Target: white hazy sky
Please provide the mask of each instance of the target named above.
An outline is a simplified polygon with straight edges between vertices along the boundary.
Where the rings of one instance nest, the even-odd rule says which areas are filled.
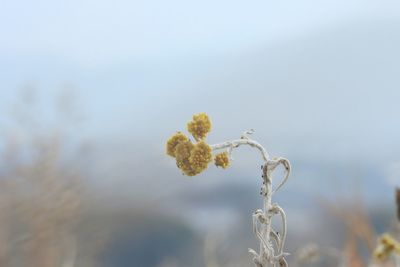
[[[151,62],[180,57],[184,58],[233,53],[263,43],[274,42],[284,39],[290,39],[316,29],[353,20],[399,17],[400,11],[400,2],[393,0],[336,0],[318,1],[306,0],[268,1],[264,0],[244,1],[229,0],[213,1],[209,0],[197,1],[160,0],[140,1],[71,0],[65,1],[39,0],[35,1],[9,0],[1,0],[0,5],[0,58],[17,59],[23,57],[42,58],[53,57],[74,62],[86,66],[98,66],[114,63],[137,61],[142,62]]]

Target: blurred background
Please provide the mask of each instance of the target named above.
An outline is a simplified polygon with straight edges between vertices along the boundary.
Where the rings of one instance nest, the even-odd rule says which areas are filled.
[[[294,169],[289,181],[274,199],[286,210],[289,230],[287,244],[291,266],[367,266],[378,235],[388,231],[400,239],[396,220],[395,187],[400,184],[400,104],[400,2],[392,0],[257,1],[124,1],[86,0],[54,1],[0,0],[0,266],[81,267],[101,266],[108,267],[221,267],[252,266],[247,247],[258,247],[251,228],[251,214],[263,204],[259,195],[262,159],[250,148],[235,149],[233,166],[225,171],[212,167],[196,177],[184,177],[176,167],[173,159],[165,155],[165,142],[175,131],[186,131],[186,123],[194,113],[207,112],[213,121],[213,129],[207,140],[211,144],[238,138],[244,130],[255,128],[253,138],[265,146],[271,155],[288,157]]]

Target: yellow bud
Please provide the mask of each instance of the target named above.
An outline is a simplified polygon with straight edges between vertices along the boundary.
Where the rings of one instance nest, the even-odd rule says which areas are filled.
[[[221,168],[225,169],[230,166],[230,161],[229,156],[227,152],[224,152],[217,154],[214,159],[214,162],[217,167],[223,167]]]

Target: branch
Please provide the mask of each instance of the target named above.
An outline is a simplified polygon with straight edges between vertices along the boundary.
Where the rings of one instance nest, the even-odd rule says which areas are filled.
[[[257,142],[253,140],[245,138],[241,139],[239,139],[231,141],[224,142],[222,143],[211,145],[212,150],[216,150],[228,148],[228,152],[231,152],[232,149],[238,147],[242,145],[249,145],[256,148],[260,151],[265,162],[268,162],[270,159],[269,155],[265,149]]]
[[[253,133],[247,130],[244,135],[242,135],[241,139],[234,140],[216,144],[210,145],[211,149],[215,151],[215,150],[226,149],[230,157],[233,149],[238,147],[242,145],[248,145],[257,149],[261,152],[262,157],[268,167],[268,171],[272,172],[278,166],[282,164],[285,169],[285,174],[283,179],[281,183],[274,189],[273,189],[272,193],[274,193],[280,189],[286,182],[290,174],[291,170],[291,166],[289,161],[285,158],[280,157],[271,159],[268,153],[263,146],[256,141],[248,138],[246,134]]]

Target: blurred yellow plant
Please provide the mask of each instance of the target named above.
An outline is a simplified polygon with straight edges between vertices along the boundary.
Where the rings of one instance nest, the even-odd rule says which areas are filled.
[[[384,261],[385,260],[389,257],[391,253],[395,252],[396,254],[400,255],[400,243],[396,240],[390,235],[386,233],[382,235],[378,242],[378,244],[373,254],[373,256],[376,260],[380,261]]]
[[[230,166],[230,161],[229,156],[227,152],[223,152],[218,154],[215,156],[214,162],[217,167],[223,167],[221,168],[225,169]]]

